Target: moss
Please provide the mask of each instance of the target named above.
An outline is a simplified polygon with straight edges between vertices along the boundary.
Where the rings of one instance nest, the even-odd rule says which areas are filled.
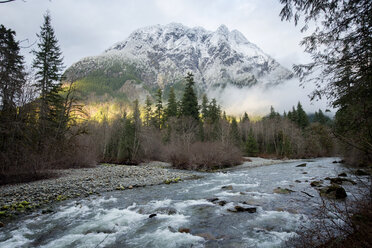
[[[0,211],[0,217],[3,217],[7,215],[7,212],[5,211]]]
[[[10,206],[8,205],[3,205],[1,208],[1,210],[9,210],[10,208]]]
[[[125,190],[125,187],[121,185],[120,185],[116,187],[116,190]]]
[[[166,184],[177,183],[182,180],[180,177],[176,177],[178,178],[168,179],[164,180],[163,182]]]
[[[17,211],[19,209],[24,209],[25,208],[23,204],[21,203],[19,203],[17,207]]]
[[[19,203],[23,205],[26,206],[31,204],[27,201],[23,201]]]
[[[63,201],[67,199],[67,196],[62,195],[58,195],[56,198],[57,201]]]

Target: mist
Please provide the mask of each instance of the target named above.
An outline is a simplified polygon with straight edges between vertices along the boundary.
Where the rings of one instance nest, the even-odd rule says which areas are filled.
[[[287,112],[300,101],[304,109],[308,113],[313,113],[321,109],[324,113],[327,108],[331,111],[328,115],[333,115],[335,111],[327,103],[326,99],[319,99],[311,101],[309,96],[315,86],[309,84],[305,87],[301,86],[298,79],[294,78],[283,83],[277,86],[266,87],[265,85],[257,85],[250,88],[238,88],[234,86],[227,86],[223,91],[219,90],[211,91],[207,94],[209,98],[216,98],[228,115],[232,115],[239,116],[246,112],[251,116],[264,116],[270,112],[270,107],[273,106],[275,110],[281,114],[285,111]]]

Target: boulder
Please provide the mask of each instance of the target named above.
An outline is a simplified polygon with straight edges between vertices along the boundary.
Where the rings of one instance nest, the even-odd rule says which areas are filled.
[[[371,175],[369,173],[363,170],[359,169],[355,171],[355,174],[359,176],[366,176]]]
[[[299,180],[295,180],[296,183],[301,183],[301,181]]]
[[[275,193],[280,194],[288,194],[294,192],[295,192],[295,191],[285,188],[278,187],[272,191]]]
[[[303,163],[296,166],[297,167],[306,167],[307,164],[305,163]]]
[[[228,190],[233,190],[233,189],[232,185],[228,185],[226,186],[222,186],[221,189]]]
[[[311,187],[317,187],[322,186],[320,185],[324,182],[320,180],[321,181],[313,181],[310,183]]]
[[[256,208],[254,207],[250,207],[246,208],[241,206],[236,206],[232,209],[228,209],[228,211],[233,212],[245,212],[254,213],[256,212]]]
[[[179,227],[178,232],[183,233],[190,233],[190,229],[188,228],[180,228]]]
[[[207,199],[207,201],[215,203],[213,202],[215,202],[219,200],[219,198],[209,198],[211,199]]]
[[[217,203],[221,206],[223,206],[227,204],[227,202],[223,200],[221,201],[220,201]]]
[[[341,173],[337,176],[342,177],[347,177],[347,175],[344,171],[343,173]]]
[[[158,215],[156,214],[150,214],[149,217],[150,218],[156,217]]]
[[[332,186],[323,187],[325,188],[320,189],[320,195],[323,196],[330,198],[337,199],[343,199],[347,197],[347,195],[345,189],[338,185],[334,184],[330,185]]]

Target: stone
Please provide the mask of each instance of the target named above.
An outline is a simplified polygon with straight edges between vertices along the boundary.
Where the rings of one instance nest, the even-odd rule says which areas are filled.
[[[227,204],[227,202],[223,200],[221,201],[220,201],[217,203],[221,206],[223,206]]]
[[[311,187],[317,187],[322,186],[320,185],[324,182],[320,180],[321,181],[313,181],[310,183]]]
[[[178,232],[183,233],[190,233],[190,229],[188,228],[180,228],[179,227]]]
[[[0,222],[0,228],[5,227],[5,224],[2,222]]]
[[[306,167],[307,164],[305,163],[303,163],[296,166],[297,167]]]
[[[207,199],[207,201],[211,202],[215,202],[219,200],[219,198],[209,198],[211,199]]]
[[[236,206],[232,209],[227,209],[228,211],[233,212],[245,212],[254,213],[256,212],[256,208],[255,207],[251,207],[245,208],[241,206]]]
[[[233,189],[232,185],[228,185],[226,186],[222,186],[221,189],[228,190],[233,190]]]
[[[347,193],[346,193],[345,189],[338,185],[334,184],[333,185],[325,187],[321,189],[320,190],[320,195],[323,196],[330,198],[337,199],[343,199],[347,197]]]
[[[359,169],[355,171],[355,174],[359,176],[366,176],[371,175],[365,171],[360,169]]]
[[[285,188],[278,187],[272,191],[275,193],[280,194],[288,194],[294,192],[295,192],[295,191]]]
[[[343,173],[341,173],[337,176],[342,177],[347,177],[347,175],[344,171]]]
[[[296,183],[301,183],[301,181],[299,180],[295,180]]]
[[[150,218],[156,217],[158,215],[156,214],[150,214],[149,217]]]

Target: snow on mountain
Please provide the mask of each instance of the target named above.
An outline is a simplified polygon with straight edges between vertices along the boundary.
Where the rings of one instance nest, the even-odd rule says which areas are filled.
[[[192,72],[199,88],[205,90],[223,88],[230,84],[240,88],[259,84],[269,86],[278,84],[294,76],[291,72],[282,66],[258,47],[246,39],[243,34],[236,30],[230,31],[225,25],[221,25],[215,32],[208,31],[200,27],[190,28],[178,23],[172,23],[167,25],[156,25],[138,29],[131,33],[126,40],[116,43],[99,56],[85,58],[71,66],[66,72],[67,79],[74,80],[86,77],[98,69],[103,70],[106,76],[119,76],[128,72],[128,65],[139,80],[146,85],[151,86],[159,85],[161,87],[178,81],[185,76],[187,72]],[[119,64],[122,68],[113,70],[109,68]]]

